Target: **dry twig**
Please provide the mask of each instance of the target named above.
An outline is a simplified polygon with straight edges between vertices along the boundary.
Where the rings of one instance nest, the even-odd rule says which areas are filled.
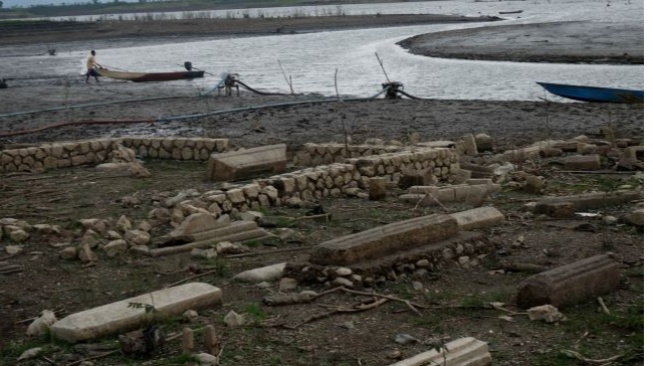
[[[188,277],[168,285],[163,288],[167,288],[175,286],[194,279],[208,275],[216,272],[216,270],[211,270],[206,272],[205,272],[195,275]]]

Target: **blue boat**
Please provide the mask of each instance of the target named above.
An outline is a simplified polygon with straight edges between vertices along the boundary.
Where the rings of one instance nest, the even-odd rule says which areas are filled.
[[[621,89],[585,86],[536,82],[549,92],[556,95],[567,98],[581,101],[590,102],[617,103],[644,103],[644,90]]]

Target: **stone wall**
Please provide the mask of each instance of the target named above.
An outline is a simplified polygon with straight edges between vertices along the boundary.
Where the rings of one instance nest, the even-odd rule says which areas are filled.
[[[90,164],[98,164],[110,161],[112,152],[116,147],[121,145],[132,149],[142,158],[189,160],[207,160],[212,152],[225,152],[228,148],[228,139],[190,138],[168,138],[130,137],[127,138],[102,139],[70,142],[50,143],[32,147],[0,151],[0,172],[13,172],[18,171],[45,170]]]
[[[344,144],[330,143],[324,144],[306,143],[301,151],[297,152],[294,158],[294,164],[301,166],[315,166],[334,163],[343,163],[349,158],[355,158],[397,152],[405,150],[404,146],[386,145],[353,145],[345,146]],[[349,150],[349,156],[345,153]]]
[[[262,207],[285,205],[299,207],[305,202],[314,202],[326,197],[350,196],[365,199],[369,196],[366,191],[371,177],[384,177],[393,182],[400,178],[402,169],[416,169],[433,168],[433,172],[439,179],[443,179],[459,170],[458,156],[454,150],[443,148],[419,148],[412,151],[406,150],[374,156],[348,159],[347,163],[336,163],[307,168],[261,179],[249,184],[240,186],[232,185],[227,189],[206,192],[188,205],[198,207],[210,213],[220,215],[236,211],[258,210]],[[184,211],[185,215],[196,212],[193,208]]]
[[[405,169],[421,169],[432,168],[432,172],[439,179],[444,180],[459,170],[458,156],[454,150],[443,148],[432,149],[426,148],[418,148],[411,151],[402,149],[398,151],[379,155],[347,159],[345,163],[335,163],[328,165],[321,165],[275,176],[260,181],[261,186],[270,185],[276,187],[283,204],[293,197],[303,200],[312,200],[332,196],[346,195],[363,197],[365,189],[369,188],[369,179],[373,177],[384,177],[391,182],[397,182]],[[321,156],[334,156],[327,153]]]

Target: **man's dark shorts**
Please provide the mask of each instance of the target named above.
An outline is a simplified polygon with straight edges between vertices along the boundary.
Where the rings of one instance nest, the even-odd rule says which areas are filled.
[[[99,76],[96,70],[94,69],[88,69],[86,76],[90,76],[97,77]]]

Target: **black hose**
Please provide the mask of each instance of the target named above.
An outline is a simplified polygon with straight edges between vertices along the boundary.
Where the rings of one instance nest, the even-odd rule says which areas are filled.
[[[412,99],[422,100],[426,98],[424,98],[416,97],[402,90],[398,90],[398,93],[400,93]]]
[[[263,92],[255,89],[251,87],[239,80],[235,80],[235,82],[242,85],[247,89],[257,94],[262,95],[276,95],[280,96],[293,95],[291,94],[283,93],[279,93]]]

